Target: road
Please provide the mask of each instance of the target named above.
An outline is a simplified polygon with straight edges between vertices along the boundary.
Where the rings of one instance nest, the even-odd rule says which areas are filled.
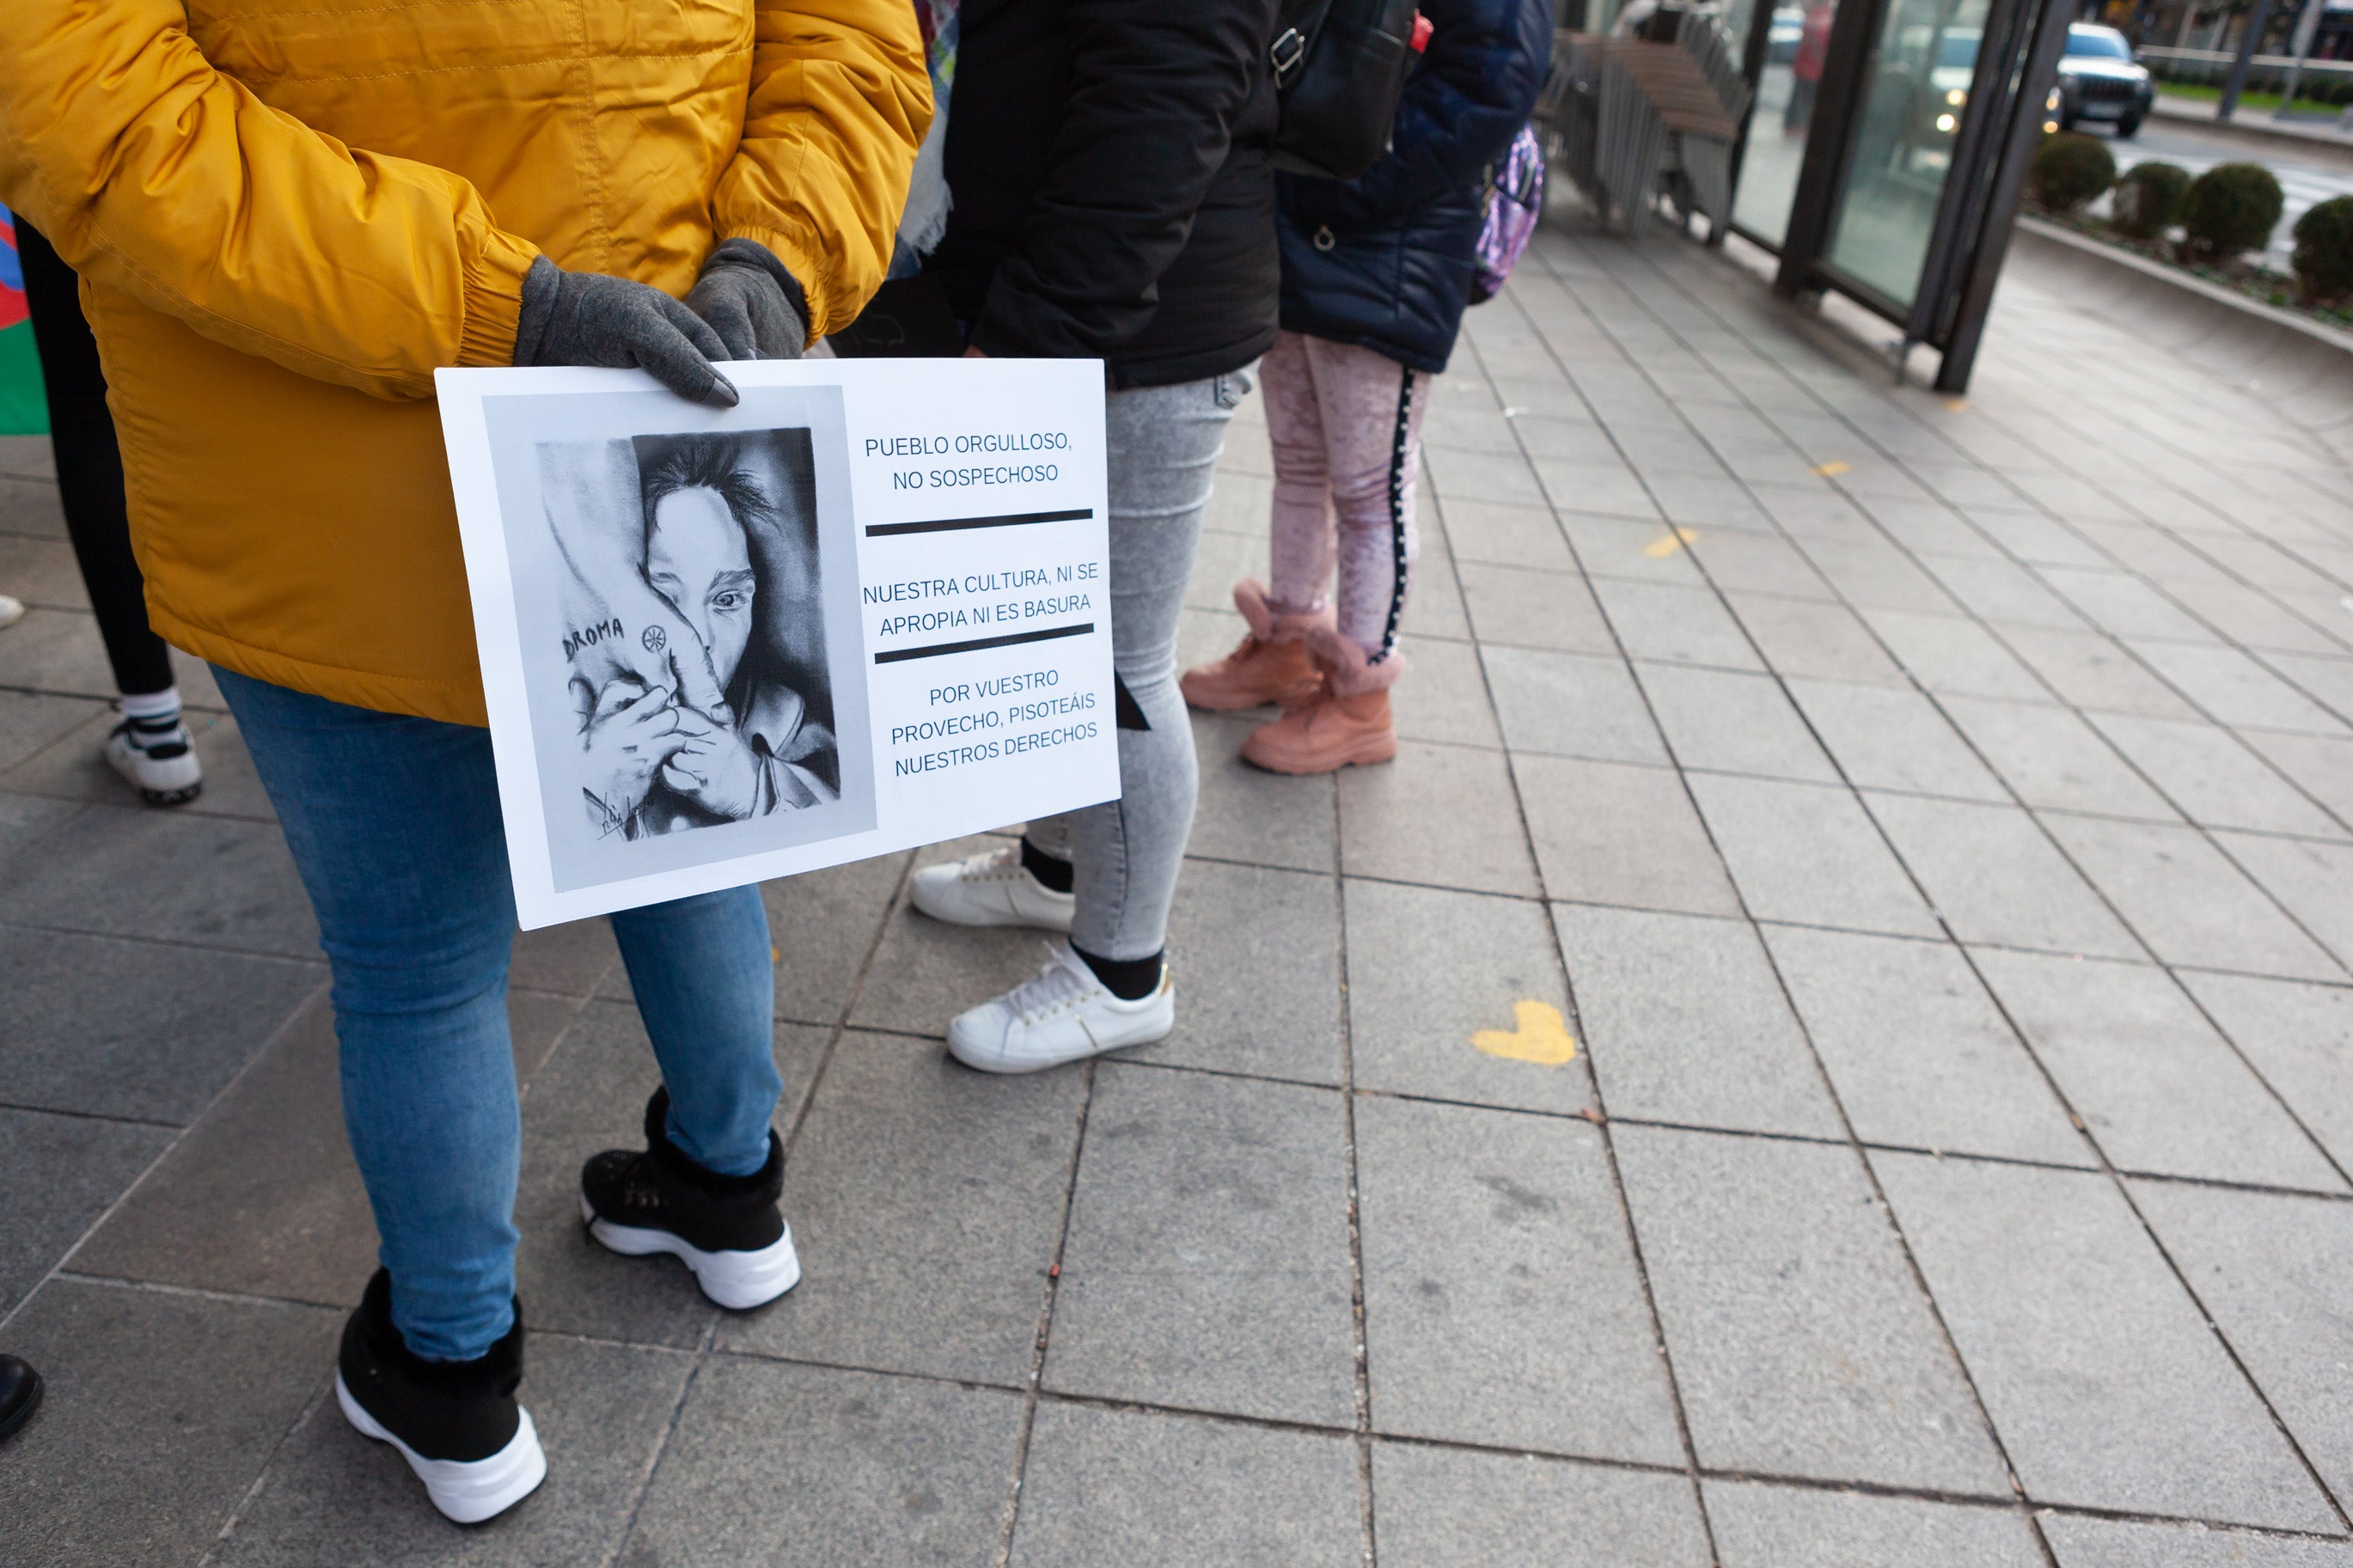
[[[2155,160],[2178,163],[2194,175],[2222,161],[2254,161],[2269,166],[2281,182],[2284,197],[2284,214],[2267,252],[2267,260],[2279,270],[2288,270],[2294,222],[2312,205],[2337,195],[2353,195],[2353,148],[2340,149],[2323,144],[2306,145],[2153,116],[2130,142],[2116,142],[2112,149],[2120,174],[2140,162]],[[2113,140],[2113,132],[2084,121],[2078,129]]]

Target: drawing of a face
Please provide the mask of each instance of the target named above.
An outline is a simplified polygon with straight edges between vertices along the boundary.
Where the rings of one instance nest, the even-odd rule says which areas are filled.
[[[733,679],[750,638],[755,586],[745,532],[716,489],[691,487],[664,495],[655,505],[647,542],[647,578],[701,637],[720,686],[724,688]]]

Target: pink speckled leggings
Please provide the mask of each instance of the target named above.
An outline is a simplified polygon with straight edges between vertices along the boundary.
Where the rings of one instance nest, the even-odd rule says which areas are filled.
[[[1337,622],[1340,632],[1378,660],[1393,647],[1419,544],[1413,514],[1421,425],[1430,379],[1373,350],[1287,331],[1281,332],[1261,365],[1276,481],[1271,514],[1271,594],[1278,611],[1305,614],[1323,609],[1336,559],[1338,573]]]

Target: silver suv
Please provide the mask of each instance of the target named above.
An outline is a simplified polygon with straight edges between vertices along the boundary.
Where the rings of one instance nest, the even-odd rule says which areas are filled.
[[[2063,130],[2073,130],[2083,121],[2111,121],[2119,140],[2136,135],[2154,100],[2154,84],[2147,69],[2134,61],[2131,47],[2121,32],[2105,26],[2072,24],[2057,77],[2061,100],[2057,115]]]

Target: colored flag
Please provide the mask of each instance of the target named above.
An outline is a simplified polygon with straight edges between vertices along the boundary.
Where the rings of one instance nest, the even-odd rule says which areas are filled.
[[[39,363],[27,312],[21,261],[16,247],[14,217],[0,206],[0,435],[45,435],[48,428],[47,412]]]

